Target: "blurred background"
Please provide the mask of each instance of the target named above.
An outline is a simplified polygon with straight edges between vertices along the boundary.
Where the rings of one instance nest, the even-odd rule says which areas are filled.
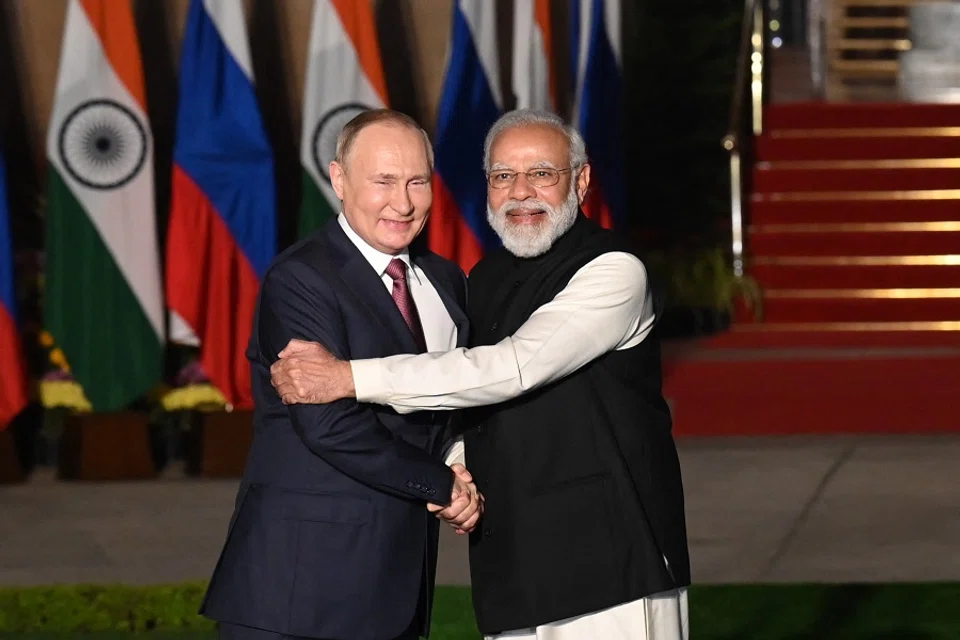
[[[960,638],[960,481],[956,472],[960,362],[960,2],[899,0],[0,0],[0,360],[0,634],[134,632],[210,637],[210,624],[194,615],[202,587],[217,558],[253,429],[244,349],[259,280],[272,257],[331,218],[338,206],[325,175],[338,128],[361,109],[385,105],[412,115],[432,137],[437,152],[434,212],[423,242],[467,269],[496,243],[483,217],[482,139],[489,125],[506,110],[529,106],[556,111],[584,133],[596,178],[586,213],[631,238],[667,304],[662,318],[665,386],[683,463],[694,575],[693,635],[704,638]],[[435,638],[475,638],[464,542],[451,536],[442,545]]]

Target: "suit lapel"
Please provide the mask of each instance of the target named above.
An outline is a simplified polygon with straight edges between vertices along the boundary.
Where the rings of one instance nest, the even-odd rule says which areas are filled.
[[[338,222],[333,221],[328,226],[330,239],[345,257],[340,274],[352,295],[366,307],[384,329],[386,334],[391,337],[400,345],[404,352],[416,353],[420,351],[396,304],[384,285],[380,277],[360,252],[346,236]]]
[[[457,329],[457,346],[466,346],[469,336],[469,324],[465,311],[457,301],[453,292],[455,287],[434,265],[431,260],[420,257],[414,257],[413,261],[426,275],[428,279],[433,285]]]

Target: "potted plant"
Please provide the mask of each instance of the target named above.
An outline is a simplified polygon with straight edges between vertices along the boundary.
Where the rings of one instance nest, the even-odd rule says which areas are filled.
[[[172,415],[182,440],[186,471],[190,475],[208,477],[236,477],[242,475],[253,434],[252,412],[235,410],[217,388],[209,380],[194,353],[177,375],[174,387],[164,395],[161,402],[164,409]]]
[[[43,437],[48,449],[48,459],[56,461],[58,478],[70,480],[124,480],[149,478],[155,476],[155,467],[151,456],[147,419],[145,413],[134,411],[107,413],[96,413],[84,393],[83,389],[72,376],[69,364],[49,333],[41,331],[39,341],[48,351],[49,362],[52,366],[41,378],[39,385],[40,400],[45,410]]]
[[[644,258],[654,286],[664,298],[664,317],[662,321],[665,337],[677,338],[710,335],[727,329],[732,321],[741,315],[741,309],[746,310],[746,315],[762,320],[762,293],[756,281],[750,276],[736,276],[726,252],[718,247],[698,251],[680,250],[669,252],[656,252]]]

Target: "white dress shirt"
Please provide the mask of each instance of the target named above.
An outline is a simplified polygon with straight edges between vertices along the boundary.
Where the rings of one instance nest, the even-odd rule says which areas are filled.
[[[386,272],[387,267],[394,258],[402,259],[407,266],[408,289],[412,296],[419,315],[428,351],[446,351],[457,347],[457,328],[438,293],[426,274],[417,266],[411,262],[409,251],[405,250],[398,255],[392,255],[381,252],[367,244],[350,226],[345,216],[340,213],[338,220],[346,235],[358,249],[380,277],[391,296],[394,282]]]
[[[629,349],[643,341],[652,329],[655,318],[645,267],[635,256],[620,252],[610,252],[598,257],[577,271],[562,291],[553,300],[539,307],[514,334],[493,345],[435,353],[350,361],[358,401],[389,405],[401,413],[433,409],[458,409],[499,403],[563,378],[611,350]],[[685,640],[689,637],[686,589],[677,589],[582,616],[495,636],[528,640],[580,640],[584,638],[602,638],[606,640]],[[447,463],[464,461],[461,441],[447,455]]]

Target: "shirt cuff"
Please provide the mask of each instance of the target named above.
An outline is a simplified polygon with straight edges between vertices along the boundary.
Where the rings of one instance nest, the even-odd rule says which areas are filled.
[[[349,360],[355,389],[355,398],[359,402],[377,403],[381,404],[386,394],[386,390],[384,382],[383,368],[378,359],[367,359],[363,360]]]
[[[462,437],[458,437],[455,441],[451,443],[444,457],[444,461],[446,465],[451,466],[458,463],[465,466],[465,459],[464,446]]]

